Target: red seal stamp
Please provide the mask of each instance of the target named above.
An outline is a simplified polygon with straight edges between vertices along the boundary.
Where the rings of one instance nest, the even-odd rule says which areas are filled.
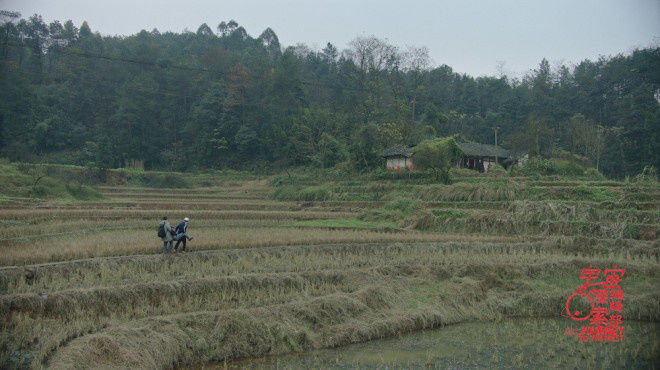
[[[620,268],[615,264],[613,268],[602,271],[591,266],[587,268],[582,268],[578,279],[585,281],[582,285],[578,286],[575,292],[569,296],[562,310],[562,316],[582,323],[581,328],[566,328],[565,335],[575,335],[582,341],[603,342],[620,342],[623,337],[621,322],[623,291],[619,285],[625,274],[625,269]]]

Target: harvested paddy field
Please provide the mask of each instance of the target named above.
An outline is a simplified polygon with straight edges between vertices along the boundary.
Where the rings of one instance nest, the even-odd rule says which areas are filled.
[[[0,326],[0,367],[127,367],[158,368],[211,363],[339,346],[393,336],[412,331],[471,321],[519,317],[560,317],[562,307],[577,286],[580,269],[593,265],[604,269],[617,265],[626,268],[622,320],[657,322],[660,318],[659,246],[656,237],[660,207],[660,186],[652,184],[547,179],[458,177],[453,185],[407,183],[400,180],[278,183],[264,180],[230,180],[208,188],[161,189],[126,186],[101,186],[102,199],[90,202],[3,201],[0,217]],[[156,235],[157,222],[166,214],[173,224],[184,217],[191,217],[189,254],[161,255],[162,244]]]

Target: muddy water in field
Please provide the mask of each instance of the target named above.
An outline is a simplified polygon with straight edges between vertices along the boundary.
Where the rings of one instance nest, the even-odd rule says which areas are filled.
[[[495,322],[477,322],[454,325],[403,335],[399,337],[346,346],[340,348],[230,362],[226,364],[213,365],[207,368],[249,368],[253,369],[322,368],[350,369],[355,368],[463,368],[510,367],[521,368],[659,368],[660,347],[659,324],[624,321],[624,338],[622,342],[598,343],[583,343],[575,336],[565,336],[565,327],[576,327],[569,319],[512,319]]]

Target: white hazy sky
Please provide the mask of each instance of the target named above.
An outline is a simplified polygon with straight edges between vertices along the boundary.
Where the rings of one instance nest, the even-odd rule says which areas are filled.
[[[637,47],[658,46],[660,42],[660,0],[424,0],[418,1],[364,0],[108,0],[0,0],[0,9],[20,11],[25,18],[37,12],[47,21],[72,19],[78,27],[86,19],[92,29],[104,35],[130,35],[143,29],[180,32],[185,29],[195,31],[201,23],[206,23],[214,30],[220,21],[234,19],[256,38],[267,26],[275,30],[283,47],[303,43],[319,50],[330,41],[341,50],[355,37],[374,35],[401,47],[408,45],[428,47],[435,65],[447,64],[457,71],[475,76],[497,74],[497,62],[504,62],[506,74],[518,76],[536,67],[544,56],[553,64],[564,63],[570,65],[585,59],[628,52]]]

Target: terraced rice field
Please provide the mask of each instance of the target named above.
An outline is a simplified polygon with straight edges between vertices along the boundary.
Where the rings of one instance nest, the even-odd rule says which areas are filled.
[[[660,210],[660,186],[605,182],[579,182],[544,180],[462,178],[450,186],[379,182],[334,182],[317,191],[318,184],[283,185],[275,189],[266,181],[227,181],[217,188],[161,189],[103,186],[104,201],[84,203],[4,202],[0,216],[0,326],[0,367],[65,367],[105,366],[158,368],[210,363],[338,346],[454,323],[510,317],[558,317],[567,298],[579,284],[579,270],[592,264],[607,269],[615,264],[625,267],[623,314],[624,320],[659,321],[660,289],[657,233]],[[162,244],[156,236],[157,223],[164,214],[173,222],[190,216],[190,254],[161,255]],[[305,193],[310,186],[322,200],[310,200]]]

